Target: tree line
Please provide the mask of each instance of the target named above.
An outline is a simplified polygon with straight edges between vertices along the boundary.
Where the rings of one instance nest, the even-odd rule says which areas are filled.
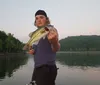
[[[0,31],[0,52],[4,52],[2,53],[9,52],[18,52],[22,51],[22,48],[24,44],[19,40],[13,36],[14,35],[10,33],[6,34],[4,31]]]
[[[60,40],[61,47],[60,50],[63,51],[100,51],[100,36],[94,35],[87,36],[83,35],[79,36],[70,36]]]

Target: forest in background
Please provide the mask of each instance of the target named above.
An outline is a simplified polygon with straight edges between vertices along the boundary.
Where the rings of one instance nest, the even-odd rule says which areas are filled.
[[[82,35],[78,36],[69,36],[65,38],[60,40],[60,42],[61,46],[60,51],[100,51],[100,36],[96,35]],[[1,54],[3,51],[3,53],[8,52],[21,52],[23,47],[25,44],[13,36],[14,35],[10,33],[6,34],[4,31],[0,31],[0,50]]]
[[[100,51],[100,36],[96,35],[81,35],[79,36],[70,36],[60,40],[60,42],[61,46],[60,51]]]
[[[7,52],[18,52],[22,51],[22,46],[23,48],[24,43],[19,40],[13,36],[14,35],[10,33],[6,34],[4,31],[0,31],[0,52],[6,53]]]

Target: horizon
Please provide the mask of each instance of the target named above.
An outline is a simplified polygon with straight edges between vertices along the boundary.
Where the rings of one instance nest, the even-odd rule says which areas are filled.
[[[69,37],[73,37],[86,36],[100,36],[100,35],[75,35],[71,36],[66,36],[63,38],[59,39],[59,41]],[[27,42],[24,42],[20,40],[21,42],[26,43],[27,43],[29,39],[28,38]],[[0,30],[1,31],[5,32],[6,34],[10,34],[2,30]],[[14,37],[19,40],[18,38],[14,36],[14,33],[13,36]]]
[[[36,11],[40,9],[45,10],[49,18],[50,18],[51,24],[55,26],[55,27],[58,31],[59,35],[59,39],[62,39],[69,36],[86,35],[100,35],[100,0],[64,0],[61,1],[59,0],[52,1],[54,0],[49,1],[43,0],[41,1],[43,2],[39,3],[39,0],[28,0],[30,1],[24,0],[0,0],[0,30],[4,31],[7,33],[9,33],[14,34],[14,38],[15,37],[21,41],[23,42],[27,42],[29,39],[29,38],[28,34],[31,32],[36,30],[36,28],[34,25],[34,15]]]

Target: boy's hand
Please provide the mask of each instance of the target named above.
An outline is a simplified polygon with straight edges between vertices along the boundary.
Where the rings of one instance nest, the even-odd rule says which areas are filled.
[[[47,37],[49,41],[52,45],[52,49],[55,53],[56,52],[60,49],[60,44],[58,40],[58,34],[56,29],[51,29]]]
[[[34,54],[34,49],[31,49],[31,51],[30,49],[28,53],[30,54]]]
[[[58,34],[56,30],[57,29],[51,29],[47,37],[48,37],[49,42],[52,44],[56,44],[58,41]]]

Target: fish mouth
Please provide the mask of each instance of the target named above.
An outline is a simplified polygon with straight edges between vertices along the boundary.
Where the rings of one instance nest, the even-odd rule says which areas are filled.
[[[49,29],[47,27],[43,28],[47,31],[49,31]]]

